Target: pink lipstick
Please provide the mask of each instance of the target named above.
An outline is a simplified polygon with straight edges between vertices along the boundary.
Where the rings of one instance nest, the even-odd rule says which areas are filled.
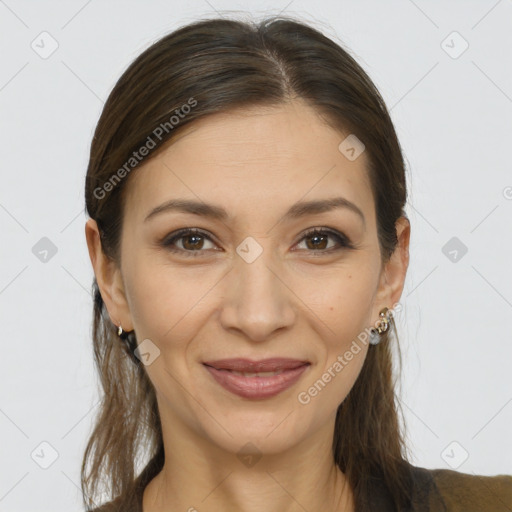
[[[256,361],[248,359],[236,358],[204,362],[205,367],[219,384],[227,390],[243,398],[256,399],[263,399],[272,397],[293,386],[310,365],[309,361],[284,358],[275,358]]]

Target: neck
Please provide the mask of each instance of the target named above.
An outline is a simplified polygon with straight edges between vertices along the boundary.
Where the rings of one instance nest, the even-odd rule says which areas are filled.
[[[259,453],[250,457],[227,451],[206,441],[204,437],[188,435],[176,428],[173,433],[164,432],[165,462],[161,472],[147,484],[143,496],[143,512],[171,512],[175,511],[200,512],[214,512],[221,510],[228,512],[303,512],[307,510],[327,510],[335,512],[351,512],[355,510],[352,490],[346,477],[336,465],[332,455],[332,435],[332,425],[328,425],[313,439],[307,439],[285,452],[273,453]]]

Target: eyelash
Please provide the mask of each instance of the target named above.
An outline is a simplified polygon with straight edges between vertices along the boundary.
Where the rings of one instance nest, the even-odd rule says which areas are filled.
[[[173,233],[171,237],[167,237],[160,243],[163,247],[175,253],[180,253],[187,257],[199,257],[204,250],[197,250],[193,251],[172,247],[177,240],[194,235],[200,236],[212,242],[214,241],[204,232],[196,228],[185,228]],[[312,228],[304,233],[298,243],[309,237],[316,236],[314,235],[323,236],[327,235],[336,239],[338,243],[338,247],[328,249],[316,250],[307,250],[307,252],[323,254],[330,254],[333,252],[344,249],[354,249],[355,247],[346,236],[333,230],[324,228]]]

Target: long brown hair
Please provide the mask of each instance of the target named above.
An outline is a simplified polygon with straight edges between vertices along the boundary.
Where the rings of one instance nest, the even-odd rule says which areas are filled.
[[[355,134],[365,145],[369,164],[367,170],[376,207],[378,235],[382,263],[387,262],[397,245],[395,221],[404,213],[406,198],[405,166],[398,139],[383,99],[366,73],[341,46],[304,22],[288,17],[269,17],[259,23],[224,19],[201,20],[180,28],[159,40],[142,53],[124,72],[108,97],[94,133],[86,179],[85,196],[87,214],[98,223],[104,253],[119,263],[121,255],[119,250],[126,184],[140,162],[134,156],[143,146],[150,149],[145,161],[159,153],[185,126],[207,115],[240,107],[278,105],[296,98],[307,101],[330,125],[344,133]],[[94,304],[93,340],[95,363],[100,377],[103,393],[94,428],[87,445],[82,464],[81,481],[84,502],[88,508],[98,500],[101,483],[109,499],[131,495],[141,459],[151,459],[144,467],[155,476],[163,466],[164,454],[160,418],[154,389],[143,367],[133,355],[136,342],[134,335],[124,345],[118,338],[94,278],[93,284]],[[410,481],[403,427],[399,418],[388,330],[380,344],[370,347],[360,374],[350,392],[337,411],[332,456],[353,487],[358,510],[364,508],[364,499],[374,478],[378,478],[385,483],[398,510],[407,505],[410,495]]]

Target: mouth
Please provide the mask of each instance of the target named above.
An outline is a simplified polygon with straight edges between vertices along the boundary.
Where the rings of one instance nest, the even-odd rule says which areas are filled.
[[[261,399],[273,397],[294,385],[311,364],[309,361],[280,358],[276,358],[257,361],[240,359],[226,359],[202,363],[217,383],[230,392],[244,398],[253,399]]]
[[[233,358],[231,359],[224,359],[204,362],[203,364],[214,368],[218,370],[226,370],[243,373],[257,373],[276,372],[295,369],[306,364],[311,364],[306,360],[302,360],[287,358],[270,358],[258,361],[244,358]]]

